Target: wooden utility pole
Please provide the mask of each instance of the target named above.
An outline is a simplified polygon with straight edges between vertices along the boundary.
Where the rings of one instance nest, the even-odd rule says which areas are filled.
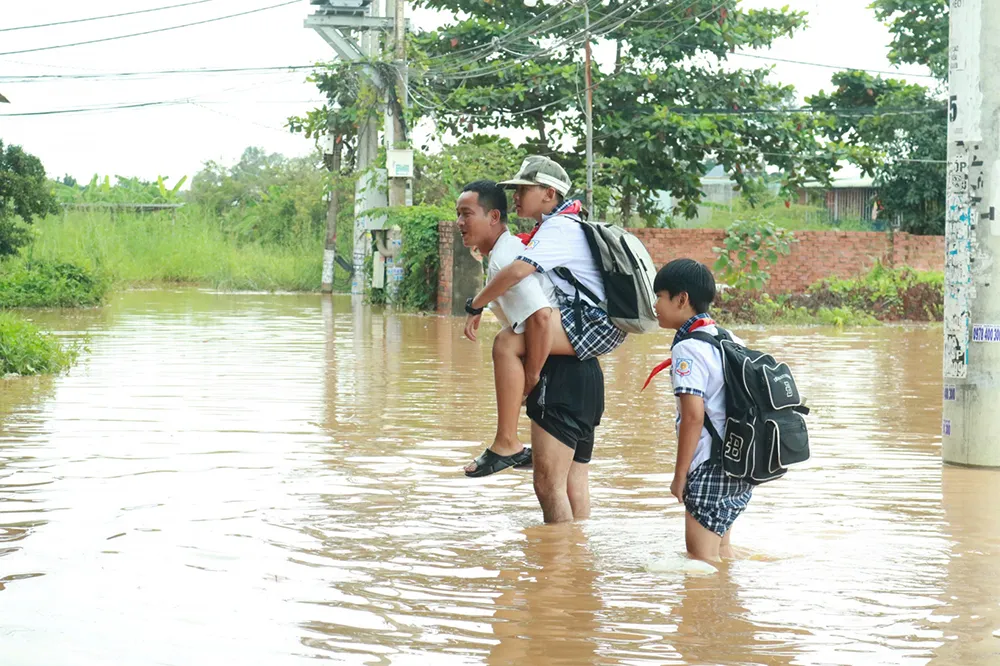
[[[945,249],[944,393],[943,397],[942,456],[946,463],[986,467],[1000,467],[1000,345],[1000,201],[1000,127],[995,120],[1000,116],[1000,39],[1000,4],[995,0],[952,1],[950,5],[949,124]]]

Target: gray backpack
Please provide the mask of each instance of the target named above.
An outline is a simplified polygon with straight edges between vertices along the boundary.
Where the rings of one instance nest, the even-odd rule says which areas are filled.
[[[653,289],[656,269],[648,252],[642,242],[624,228],[608,224],[585,221],[574,215],[567,215],[582,226],[593,256],[602,277],[607,298],[602,302],[565,267],[555,268],[554,273],[577,288],[577,302],[581,292],[607,312],[612,323],[626,333],[646,333],[655,331],[659,328],[654,306],[656,298]]]

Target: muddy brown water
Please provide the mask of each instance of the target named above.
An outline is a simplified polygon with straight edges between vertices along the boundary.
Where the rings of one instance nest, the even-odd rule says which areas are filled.
[[[382,314],[341,296],[230,294],[183,290],[125,293],[101,310],[31,315],[69,340],[86,336],[89,350],[68,377],[0,380],[0,663],[5,666],[305,664],[319,660],[350,664],[1000,664],[1000,474],[942,466],[940,459],[940,328],[890,327],[866,330],[739,330],[755,346],[779,351],[793,366],[811,405],[812,460],[777,483],[760,488],[734,531],[734,543],[752,553],[712,577],[649,569],[683,552],[682,509],[670,497],[673,407],[667,379],[639,394],[647,370],[668,352],[668,336],[636,336],[606,362],[607,408],[592,467],[594,518],[579,525],[542,527],[528,472],[509,471],[484,480],[467,480],[459,471],[490,433],[493,409],[488,344],[462,341],[460,319]]]

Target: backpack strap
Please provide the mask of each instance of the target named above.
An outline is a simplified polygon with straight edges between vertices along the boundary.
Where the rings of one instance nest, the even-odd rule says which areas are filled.
[[[723,340],[732,340],[731,336],[728,331],[718,327],[719,332],[718,336],[713,336],[703,331],[696,331],[686,334],[682,340],[693,339],[705,342],[713,346],[722,354],[723,352],[721,342]],[[704,426],[710,435],[713,443],[713,451],[721,450],[724,440],[710,419],[706,411],[704,418]]]
[[[582,292],[595,304],[599,303],[599,300],[593,292],[578,280],[568,268],[561,266],[553,269],[553,273],[571,284],[576,290],[573,306],[576,321],[578,334],[583,336],[583,323],[581,293]]]

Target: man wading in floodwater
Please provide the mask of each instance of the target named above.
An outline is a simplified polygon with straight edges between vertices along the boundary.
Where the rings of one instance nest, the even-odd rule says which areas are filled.
[[[578,221],[582,208],[578,201],[563,201],[571,182],[562,167],[546,157],[528,157],[515,178],[501,185],[516,187],[515,202],[519,215],[539,222],[528,243],[514,251],[503,267],[492,262],[488,286],[465,305],[470,316],[465,333],[473,340],[482,308],[511,294],[511,290],[535,280],[551,286],[549,336],[538,341],[529,327],[525,336],[507,327],[495,339],[493,353],[500,425],[493,446],[465,470],[471,474],[503,457],[499,469],[517,463],[512,458],[521,447],[511,444],[508,432],[516,433],[519,397],[527,393],[527,413],[532,422],[534,485],[546,522],[562,522],[590,517],[588,464],[594,447],[594,429],[600,422],[604,406],[604,378],[596,357],[619,346],[626,335],[611,324],[606,313],[593,303],[570,300],[577,292],[568,282],[564,285],[550,277],[550,271],[566,266],[597,295],[598,303],[604,296],[603,282]],[[465,229],[475,223],[473,211],[464,211],[459,205],[459,225],[468,246],[474,245]],[[551,354],[537,376],[532,375],[537,361],[536,346]],[[508,411],[503,408],[514,400],[513,424]],[[499,239],[508,230],[495,227],[494,238]],[[502,454],[494,449],[508,447]]]

